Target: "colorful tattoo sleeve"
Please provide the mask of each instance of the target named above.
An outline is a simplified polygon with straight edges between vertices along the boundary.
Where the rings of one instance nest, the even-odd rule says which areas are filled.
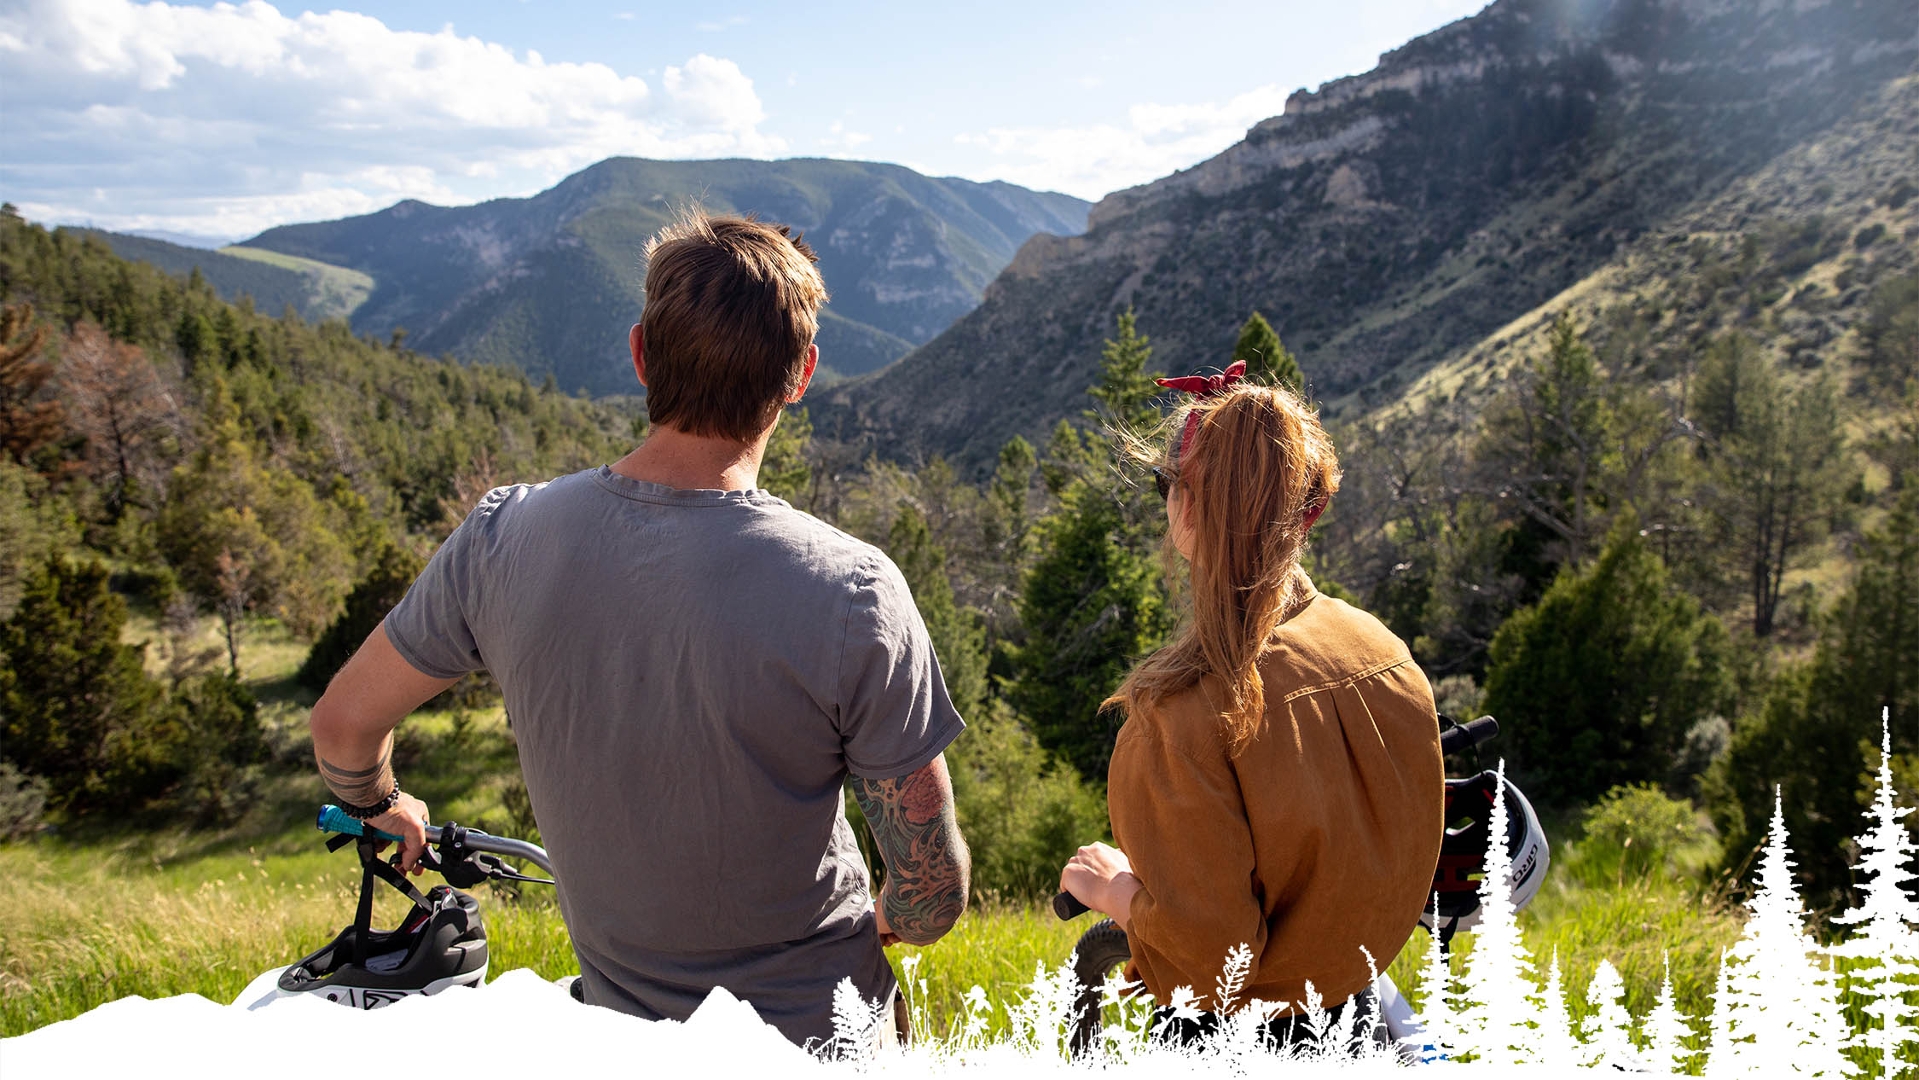
[[[854,796],[868,822],[886,865],[887,874],[881,898],[886,918],[894,934],[907,943],[924,945],[940,939],[954,924],[965,909],[970,883],[970,856],[956,822],[950,777],[942,755],[912,774],[889,780],[852,779]]]

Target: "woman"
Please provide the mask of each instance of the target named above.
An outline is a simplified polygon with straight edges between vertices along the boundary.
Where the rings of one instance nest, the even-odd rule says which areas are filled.
[[[1098,843],[1081,849],[1062,871],[1061,887],[1114,920],[1130,937],[1135,975],[1163,1006],[1177,987],[1192,987],[1199,1010],[1229,1009],[1250,999],[1297,1009],[1311,985],[1330,1008],[1369,987],[1372,963],[1383,970],[1411,934],[1430,890],[1443,828],[1443,770],[1432,690],[1403,643],[1372,616],[1316,591],[1299,563],[1308,530],[1340,485],[1332,443],[1310,410],[1287,390],[1240,383],[1237,363],[1224,376],[1160,381],[1199,395],[1171,428],[1175,433],[1155,471],[1169,516],[1167,545],[1190,565],[1191,615],[1169,644],[1141,661],[1105,705],[1127,713],[1109,767],[1109,809],[1117,848]],[[1255,961],[1233,1003],[1212,1000],[1229,949],[1249,945]]]

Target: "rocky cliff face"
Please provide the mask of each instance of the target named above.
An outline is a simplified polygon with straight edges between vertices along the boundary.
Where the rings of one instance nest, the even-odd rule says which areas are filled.
[[[1088,204],[1068,196],[1033,192],[1008,184],[929,178],[898,166],[829,160],[667,162],[612,158],[536,196],[447,209],[410,200],[362,218],[275,228],[247,244],[363,271],[376,280],[372,293],[352,317],[355,331],[383,336],[404,326],[415,349],[553,372],[561,388],[614,394],[634,390],[625,348],[626,328],[640,314],[641,246],[680,209],[696,201],[715,212],[749,212],[799,228],[820,253],[822,270],[833,296],[820,336],[823,362],[848,375],[874,370],[934,336],[976,305],[985,286],[1034,232],[1074,233],[1082,229]]]
[[[1505,0],[1384,56],[1374,71],[1292,96],[1283,115],[1256,124],[1243,141],[1196,167],[1101,200],[1080,237],[1033,236],[986,292],[983,304],[936,339],[878,375],[833,388],[814,416],[824,432],[905,458],[944,452],[981,467],[1013,433],[1037,440],[1058,417],[1078,414],[1116,312],[1133,307],[1163,369],[1177,374],[1222,363],[1246,314],[1262,310],[1298,355],[1315,394],[1343,409],[1365,409],[1615,258],[1623,249],[1837,122],[1914,64],[1919,37],[1906,0],[1743,2],[1712,0]]]

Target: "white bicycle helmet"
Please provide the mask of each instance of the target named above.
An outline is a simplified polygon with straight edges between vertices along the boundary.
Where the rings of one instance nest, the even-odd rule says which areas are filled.
[[[1490,839],[1488,828],[1500,774],[1489,770],[1467,779],[1445,781],[1445,817],[1447,822],[1433,884],[1420,924],[1433,930],[1435,909],[1442,942],[1461,930],[1471,930],[1478,924],[1480,913],[1479,890]],[[1516,911],[1525,908],[1538,893],[1550,862],[1549,844],[1531,804],[1517,786],[1507,779],[1504,784],[1507,823],[1506,845],[1512,868],[1512,902]]]
[[[442,874],[451,884],[436,885],[423,895],[396,867],[378,858],[374,837],[340,834],[327,841],[330,850],[355,843],[363,871],[355,919],[327,944],[284,969],[258,977],[241,997],[250,1011],[282,998],[308,994],[361,1010],[378,1008],[410,996],[435,994],[454,986],[480,986],[485,981],[489,960],[486,932],[476,899],[452,885],[470,886],[489,877],[523,878],[490,856],[470,855],[463,846],[467,831],[449,823],[441,850],[427,849],[421,864]],[[396,928],[384,931],[371,928],[375,878],[382,879],[414,903]]]
[[[471,895],[441,884],[420,898],[398,927],[390,931],[363,930],[357,925],[347,927],[329,943],[284,970],[277,981],[278,989],[289,994],[308,993],[358,1009],[374,1009],[412,995],[431,995],[453,986],[479,986],[485,981],[489,960],[485,929],[476,900]]]

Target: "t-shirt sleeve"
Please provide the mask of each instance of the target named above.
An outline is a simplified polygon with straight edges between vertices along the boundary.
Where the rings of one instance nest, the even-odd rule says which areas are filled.
[[[849,605],[840,665],[838,725],[849,770],[866,779],[888,779],[906,775],[930,763],[965,727],[950,699],[930,639],[904,579],[890,560],[880,557],[867,567]]]
[[[473,599],[469,589],[476,549],[475,537],[484,525],[482,513],[490,500],[485,500],[442,544],[396,606],[387,615],[383,624],[387,637],[401,657],[422,674],[441,679],[456,678],[484,667],[470,619]]]

